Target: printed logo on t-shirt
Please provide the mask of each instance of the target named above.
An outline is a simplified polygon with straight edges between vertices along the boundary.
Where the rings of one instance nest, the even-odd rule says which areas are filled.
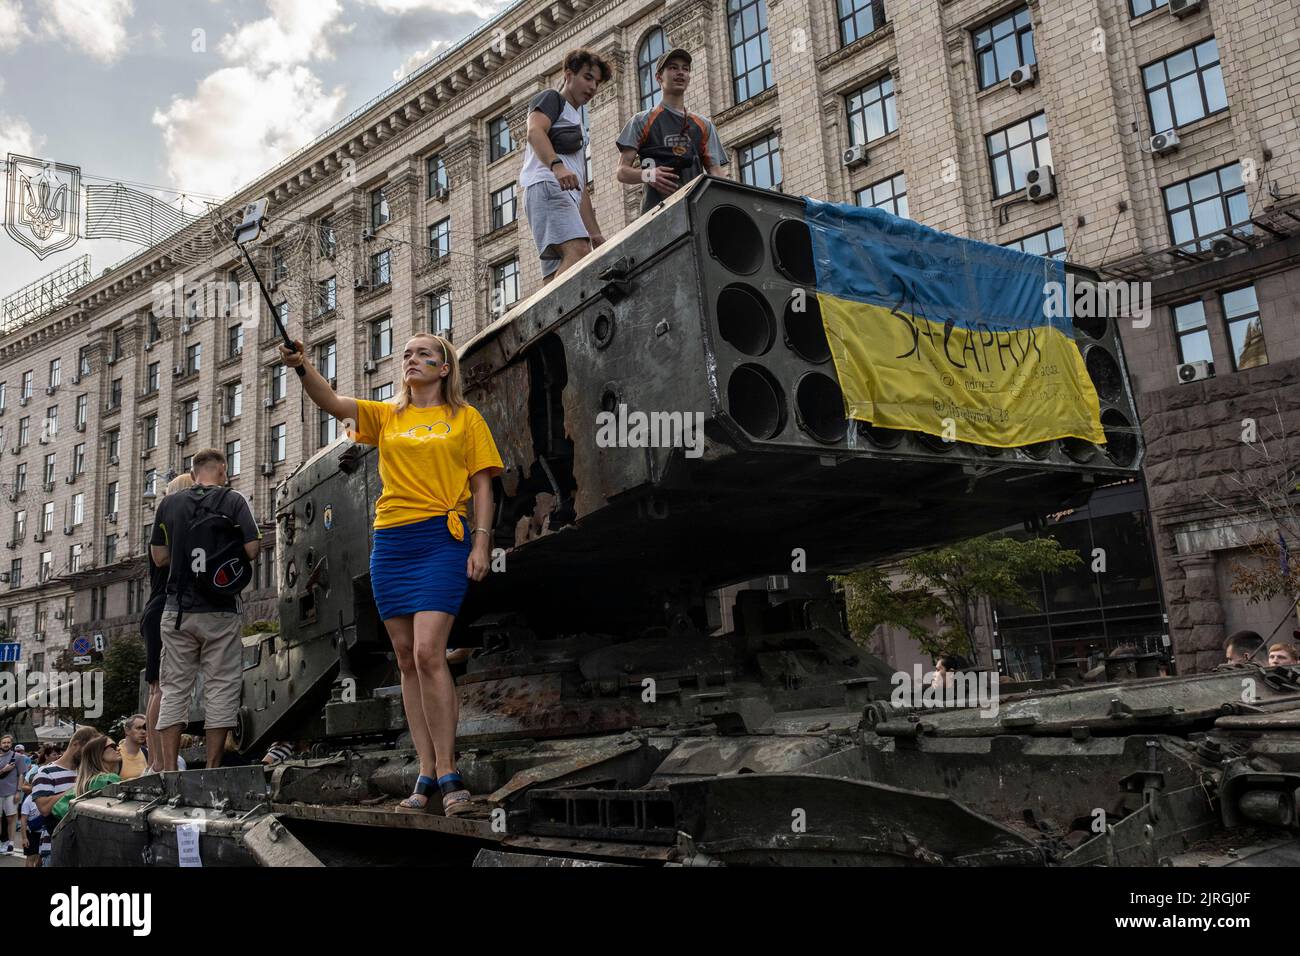
[[[403,433],[403,437],[408,437],[423,441],[432,438],[445,439],[451,430],[451,426],[445,421],[440,421],[430,424],[421,424],[410,427]]]
[[[689,147],[690,143],[689,136],[681,133],[666,135],[664,139],[666,146],[671,147],[675,155],[680,156],[685,155]]]

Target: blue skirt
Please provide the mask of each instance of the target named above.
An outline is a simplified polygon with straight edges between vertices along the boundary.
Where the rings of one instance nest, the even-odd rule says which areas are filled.
[[[450,535],[445,516],[437,516],[423,521],[387,528],[374,528],[374,543],[370,560],[371,585],[381,620],[422,611],[440,611],[453,615],[458,613],[469,582],[466,570],[471,544],[466,521],[466,541],[458,541]]]

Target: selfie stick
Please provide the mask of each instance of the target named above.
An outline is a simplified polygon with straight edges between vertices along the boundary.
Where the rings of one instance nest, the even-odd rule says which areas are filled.
[[[297,352],[298,348],[290,338],[285,327],[279,318],[279,314],[257,269],[247,250],[246,244],[260,237],[262,223],[265,217],[267,201],[263,199],[245,206],[243,222],[235,230],[233,238],[235,243],[240,249],[261,291],[264,300],[288,350]],[[305,378],[305,367],[301,365],[294,368],[299,378]]]

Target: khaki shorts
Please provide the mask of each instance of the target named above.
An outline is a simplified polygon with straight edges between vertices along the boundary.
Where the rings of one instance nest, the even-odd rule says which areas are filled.
[[[242,685],[242,646],[239,614],[230,612],[185,612],[179,631],[175,625],[175,608],[164,611],[161,629],[162,650],[160,671],[161,703],[156,728],[160,730],[188,722],[191,696],[196,676],[202,674],[204,729],[235,728]]]

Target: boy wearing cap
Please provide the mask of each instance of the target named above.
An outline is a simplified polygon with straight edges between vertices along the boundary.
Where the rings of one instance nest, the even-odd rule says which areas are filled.
[[[703,172],[713,176],[722,176],[722,167],[728,160],[714,125],[709,119],[688,112],[684,104],[684,97],[690,81],[691,57],[685,49],[675,48],[660,56],[656,66],[656,79],[662,91],[662,101],[652,109],[636,113],[616,139],[621,158],[616,177],[621,184],[645,184],[642,214]]]

